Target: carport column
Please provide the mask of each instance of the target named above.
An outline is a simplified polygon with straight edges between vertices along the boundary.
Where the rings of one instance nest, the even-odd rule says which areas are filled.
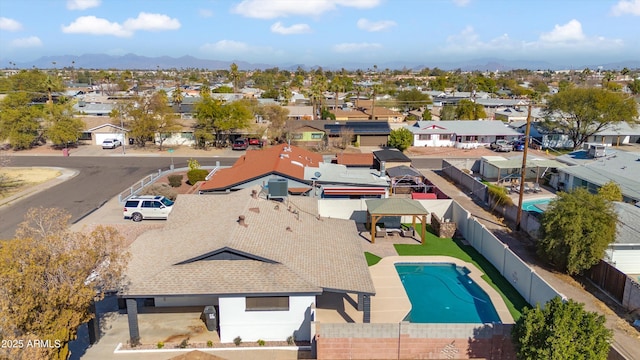
[[[364,313],[363,316],[363,323],[370,323],[371,319],[370,299],[370,295],[362,295],[363,299],[362,300],[362,305]],[[358,306],[360,306],[360,302],[359,300]]]
[[[137,317],[138,313],[137,304],[136,299],[126,299],[126,303],[128,323],[129,330],[130,336],[130,344],[133,346],[138,344],[140,339],[138,319]]]

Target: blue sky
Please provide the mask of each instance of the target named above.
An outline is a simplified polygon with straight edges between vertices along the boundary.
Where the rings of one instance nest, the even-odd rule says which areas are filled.
[[[139,55],[180,57],[185,55],[214,60],[238,60],[279,65],[299,64],[328,66],[352,62],[384,67],[385,63],[399,61],[415,63],[462,61],[481,58],[546,61],[555,64],[595,64],[640,59],[640,0],[297,0],[1,0],[0,5],[0,68],[7,67],[9,62],[31,61],[43,56],[101,53],[116,55],[131,53]]]

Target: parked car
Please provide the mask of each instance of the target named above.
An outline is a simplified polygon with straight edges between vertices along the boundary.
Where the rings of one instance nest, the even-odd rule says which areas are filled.
[[[495,151],[502,152],[510,152],[512,149],[512,145],[508,142],[505,140],[496,140],[490,144],[490,148]]]
[[[254,146],[262,147],[262,143],[261,139],[257,138],[249,138],[248,141],[249,145]]]
[[[105,139],[102,143],[102,148],[105,149],[114,149],[122,145],[121,141],[117,139]]]
[[[249,141],[246,139],[239,139],[235,140],[232,146],[232,149],[235,150],[244,150],[248,149],[249,145]]]
[[[512,143],[512,147],[514,151],[524,151],[525,146],[524,141],[515,141]]]
[[[144,219],[167,219],[172,209],[174,202],[164,196],[144,195],[139,196],[135,196],[128,199],[125,204],[123,212],[125,219],[131,219],[136,222],[142,221]]]

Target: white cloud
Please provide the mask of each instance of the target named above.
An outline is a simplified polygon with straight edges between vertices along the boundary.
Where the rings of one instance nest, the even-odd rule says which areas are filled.
[[[355,52],[369,50],[373,50],[382,48],[382,45],[377,43],[343,43],[334,45],[333,50],[334,52],[343,53]]]
[[[35,36],[25,38],[15,39],[11,42],[11,46],[14,47],[25,48],[42,46],[42,42],[39,38]]]
[[[101,0],[67,0],[67,9],[72,10],[83,10],[100,6],[101,2]]]
[[[288,27],[284,26],[281,22],[275,22],[270,28],[272,32],[284,35],[299,34],[305,33],[309,33],[311,30],[310,26],[306,24],[295,24]]]
[[[350,7],[360,9],[366,9],[378,6],[382,0],[310,0],[302,1],[280,0],[244,0],[233,7],[231,11],[246,17],[265,19],[271,19],[279,17],[284,17],[292,15],[307,16],[319,16],[326,12],[334,10],[340,7]]]
[[[141,12],[136,19],[130,18],[123,23],[124,28],[132,31],[141,30],[153,31],[174,30],[178,29],[182,26],[177,19],[173,19],[166,15]]]
[[[470,2],[470,0],[452,0],[455,6],[462,7],[463,7],[467,6]]]
[[[637,16],[640,16],[640,0],[620,0],[612,9],[611,11],[613,15],[618,16],[629,14]]]
[[[62,26],[63,33],[76,34],[107,35],[111,35],[119,37],[128,37],[133,35],[133,31],[124,28],[122,25],[114,22],[110,22],[107,20],[102,18],[98,18],[94,16],[84,16],[76,18],[76,20],[67,26]]]
[[[0,30],[11,31],[17,31],[22,29],[22,24],[19,22],[13,19],[2,17],[0,17]]]
[[[78,18],[68,26],[62,26],[63,33],[102,35],[110,35],[120,37],[129,37],[133,35],[135,31],[140,30],[152,31],[173,30],[180,28],[181,24],[177,19],[173,19],[165,15],[159,14],[155,14],[140,12],[137,18],[129,18],[122,24],[93,16],[83,16]]]
[[[556,24],[551,32],[544,33],[540,36],[540,40],[547,42],[551,42],[555,43],[559,42],[576,41],[580,41],[585,39],[585,36],[582,30],[582,26],[580,22],[572,18],[567,24],[561,25]]]
[[[362,18],[357,21],[357,27],[360,29],[371,32],[383,31],[389,28],[397,25],[396,22],[389,20],[375,21],[371,21],[367,19]]]
[[[228,53],[241,53],[249,51],[250,47],[246,43],[229,40],[221,40],[215,43],[207,43],[201,46],[200,50],[205,52]]]
[[[204,18],[208,18],[213,16],[213,11],[208,9],[199,9],[198,12],[199,16]]]

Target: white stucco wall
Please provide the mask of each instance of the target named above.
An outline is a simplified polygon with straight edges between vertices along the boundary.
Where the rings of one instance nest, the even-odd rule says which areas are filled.
[[[295,332],[295,338],[299,340],[310,340],[311,305],[315,302],[315,296],[290,296],[289,301],[289,311],[245,311],[245,297],[225,297],[219,299],[219,310],[220,338],[222,343],[231,343],[235,337],[240,336],[243,342],[255,342],[260,339],[267,341],[284,341]]]
[[[414,142],[413,146],[428,147],[450,147],[454,146],[455,142],[450,140],[452,136],[448,135],[446,137],[446,139],[440,136],[440,134],[431,134],[431,140],[420,140],[420,134],[415,134],[414,137]]]
[[[195,140],[187,138],[183,138],[181,133],[172,133],[170,137],[166,138],[163,143],[163,145],[167,146],[172,145],[187,146],[191,146],[195,144]],[[155,142],[159,145],[159,134],[156,134],[155,138]]]
[[[199,306],[218,305],[218,300],[217,296],[168,296],[164,297],[154,297],[155,307],[167,307],[190,306]]]

